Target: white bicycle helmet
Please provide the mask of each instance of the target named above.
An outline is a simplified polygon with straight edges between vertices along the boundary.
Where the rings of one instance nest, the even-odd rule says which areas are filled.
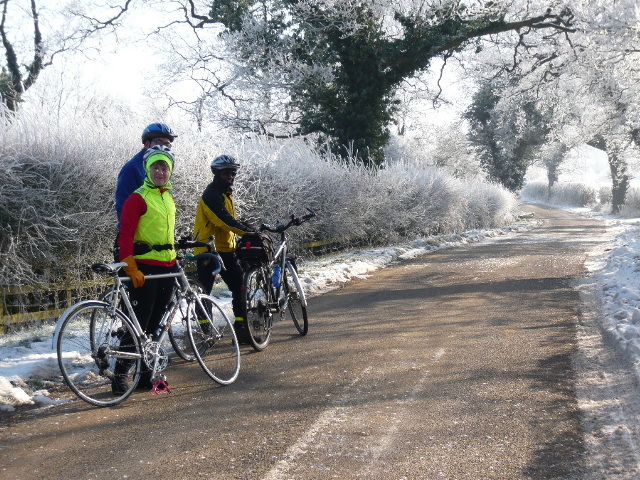
[[[146,170],[149,158],[153,156],[158,155],[156,161],[165,157],[168,161],[170,167],[172,172],[175,164],[175,159],[174,155],[169,148],[161,145],[156,145],[146,150],[143,157],[143,162]]]

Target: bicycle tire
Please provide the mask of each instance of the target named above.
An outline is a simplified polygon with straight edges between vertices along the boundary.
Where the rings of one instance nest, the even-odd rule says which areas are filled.
[[[240,366],[240,350],[232,323],[212,296],[197,293],[196,296],[188,300],[187,328],[192,350],[200,365],[207,375],[216,382],[222,385],[227,385],[234,382],[238,377]]]
[[[271,337],[272,323],[271,314],[268,303],[268,286],[265,276],[263,267],[259,266],[255,266],[248,269],[245,274],[243,279],[242,294],[242,302],[248,335],[250,342],[255,350],[261,351],[268,346]]]
[[[117,405],[126,399],[135,389],[140,377],[142,350],[134,328],[129,319],[124,313],[104,302],[96,301],[87,303],[70,311],[60,327],[57,338],[57,357],[62,376],[65,382],[78,397],[87,402],[100,407]],[[122,374],[129,385],[125,392],[118,394],[112,393],[112,382],[118,359],[127,369]],[[123,346],[123,339],[128,339]]]
[[[306,305],[306,301],[303,288],[298,276],[294,265],[289,261],[287,261],[283,279],[283,285],[285,289],[287,301],[286,308],[298,332],[301,336],[305,336],[308,332],[308,317]]]

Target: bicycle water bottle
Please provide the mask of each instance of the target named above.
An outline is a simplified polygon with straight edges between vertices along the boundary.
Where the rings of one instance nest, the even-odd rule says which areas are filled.
[[[276,288],[280,286],[281,278],[281,269],[280,265],[276,265],[273,270],[272,275],[272,285]]]

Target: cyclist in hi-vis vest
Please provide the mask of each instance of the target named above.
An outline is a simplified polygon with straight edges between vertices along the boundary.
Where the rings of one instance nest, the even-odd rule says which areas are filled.
[[[127,264],[124,270],[131,279],[130,299],[137,318],[143,330],[153,338],[171,297],[174,279],[170,278],[145,281],[145,275],[176,272],[176,252],[174,248],[175,207],[170,180],[174,165],[174,156],[167,147],[155,146],[146,151],[143,158],[146,175],[143,184],[130,195],[123,204],[120,222],[118,241],[119,260]],[[127,390],[126,377],[122,376],[131,366],[131,362],[120,361],[116,364],[112,386],[114,394],[120,394]],[[151,372],[143,367],[138,388],[151,389]],[[126,344],[127,339],[123,339],[121,345]]]
[[[249,225],[237,220],[232,194],[235,177],[240,166],[236,159],[228,155],[222,155],[217,157],[211,162],[210,167],[213,174],[213,180],[205,189],[197,205],[194,228],[194,238],[200,241],[207,241],[212,234],[215,238],[215,246],[224,264],[224,269],[219,273],[232,294],[232,303],[235,320],[234,325],[239,341],[245,344],[249,342],[246,324],[243,314],[241,295],[243,272],[235,253],[236,235],[240,236],[256,229]],[[214,281],[212,270],[213,266],[204,261],[198,261],[198,277],[207,294],[211,291]],[[203,253],[203,249],[194,249],[194,254]]]

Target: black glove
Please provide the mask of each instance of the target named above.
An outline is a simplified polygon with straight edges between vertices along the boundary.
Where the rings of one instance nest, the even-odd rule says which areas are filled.
[[[247,222],[243,222],[243,224],[245,227],[245,231],[249,233],[254,233],[258,231],[258,228],[256,227],[252,224]]]

